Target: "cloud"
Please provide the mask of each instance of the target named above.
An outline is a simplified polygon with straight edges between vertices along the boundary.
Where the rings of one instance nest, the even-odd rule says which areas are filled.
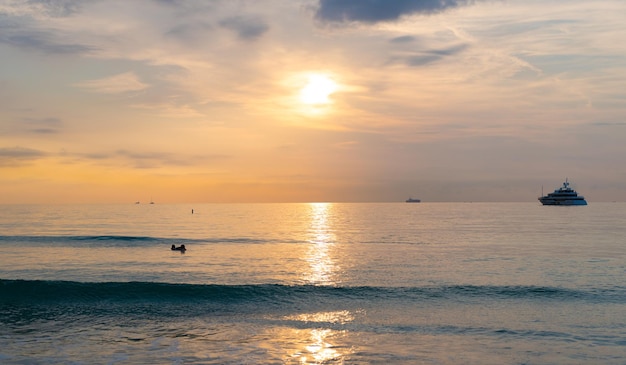
[[[62,123],[61,119],[50,117],[48,118],[23,118],[21,124],[22,128],[31,133],[40,134],[53,134],[58,133]]]
[[[393,38],[390,41],[390,43],[397,44],[406,44],[415,42],[418,39],[414,36],[411,36],[407,35],[405,36],[401,36]]]
[[[138,151],[127,149],[119,149],[114,151],[94,152],[84,152],[70,153],[64,152],[62,156],[76,162],[87,160],[95,162],[100,165],[109,166],[124,166],[141,169],[155,169],[164,167],[177,168],[196,165],[208,161],[215,161],[229,159],[229,155],[213,154],[192,155],[177,153],[153,151]]]
[[[16,146],[11,148],[0,148],[0,166],[16,166],[21,165],[26,163],[46,156],[46,153],[38,150]]]
[[[0,43],[4,43],[16,47],[26,49],[32,49],[51,54],[83,54],[91,52],[96,48],[80,44],[58,42],[53,39],[50,32],[46,32],[37,30],[22,29],[18,26],[13,26],[9,24],[0,24]]]
[[[622,121],[595,121],[597,122],[592,122],[591,125],[596,126],[604,127],[609,126],[626,126],[626,122]]]
[[[82,7],[88,3],[92,3],[99,0],[12,0],[6,1],[7,0],[0,2],[0,11],[8,14],[22,16],[31,16],[39,18],[44,17],[61,18],[71,16],[79,12]]]
[[[109,94],[113,94],[144,90],[150,86],[142,82],[139,79],[132,71],[100,79],[83,81],[74,85],[82,88],[87,89],[93,92]]]
[[[104,165],[129,166],[139,169],[155,169],[163,167],[177,168],[197,165],[199,163],[204,163],[208,161],[228,160],[232,156],[221,154],[185,155],[177,153],[161,152],[139,152],[126,149],[120,149],[112,152],[100,152],[84,153],[68,154],[67,157],[92,160]]]
[[[82,4],[88,1],[64,0],[26,0],[25,5],[33,9],[33,10],[41,12],[53,17],[65,17],[69,16],[78,12]]]
[[[353,22],[374,23],[388,21],[394,21],[406,15],[415,14],[431,14],[441,12],[453,8],[469,4],[473,2],[472,0],[372,0],[365,1],[363,0],[320,0],[319,7],[316,13],[316,19],[326,22]]]
[[[59,28],[54,18],[67,16],[75,13],[79,7],[70,1],[56,0],[42,0],[32,1],[15,2],[7,4],[0,4],[0,42],[18,48],[38,51],[51,54],[86,54],[98,50],[94,47],[77,42],[64,31],[63,27]]]
[[[206,33],[212,30],[213,28],[210,24],[203,22],[197,22],[195,23],[187,23],[175,26],[171,29],[165,33],[166,36],[175,38],[179,41],[185,41],[192,40],[197,41],[206,39]]]
[[[236,33],[241,40],[249,41],[253,41],[259,38],[268,31],[269,27],[262,19],[254,17],[247,17],[237,16],[224,19],[219,24],[223,27]]]
[[[167,153],[157,152],[147,153],[135,152],[127,150],[119,150],[114,153],[119,157],[129,160],[135,168],[155,168],[164,164],[181,165],[181,161],[176,161],[176,163],[170,162],[175,158],[171,155]]]
[[[417,66],[421,66],[435,62],[447,57],[456,55],[460,53],[465,50],[468,46],[464,44],[452,46],[444,49],[439,49],[427,50],[414,53],[414,54],[402,57],[397,57],[391,61],[393,63],[400,62],[413,67]]]

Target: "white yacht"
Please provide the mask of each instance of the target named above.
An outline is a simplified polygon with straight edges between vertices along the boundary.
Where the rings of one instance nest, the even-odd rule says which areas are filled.
[[[569,187],[569,183],[566,177],[565,183],[564,181],[563,186],[544,196],[539,197],[538,200],[544,205],[561,205],[565,206],[582,205],[588,205],[584,197],[579,195],[576,191]]]

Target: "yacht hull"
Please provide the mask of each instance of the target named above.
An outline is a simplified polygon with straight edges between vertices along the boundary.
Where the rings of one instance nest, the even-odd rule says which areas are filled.
[[[585,200],[562,200],[544,199],[540,199],[540,202],[544,205],[548,205],[569,206],[583,206],[588,204]]]

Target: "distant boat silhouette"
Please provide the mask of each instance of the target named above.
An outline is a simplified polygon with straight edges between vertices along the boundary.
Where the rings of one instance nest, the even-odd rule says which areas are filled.
[[[422,201],[420,199],[416,199],[410,198],[408,199],[404,202],[411,203],[418,203]]]

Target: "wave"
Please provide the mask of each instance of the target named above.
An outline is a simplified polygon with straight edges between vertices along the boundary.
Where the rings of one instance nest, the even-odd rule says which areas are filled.
[[[186,244],[195,244],[228,243],[260,244],[269,243],[267,240],[242,237],[212,238],[202,238],[198,239],[184,238],[172,238],[141,236],[113,235],[73,235],[71,236],[65,235],[51,236],[0,236],[0,246],[11,246],[16,245],[20,246],[47,247],[143,247],[159,245]]]
[[[450,300],[469,301],[473,299],[526,300],[575,300],[623,303],[626,299],[626,288],[584,290],[553,287],[527,286],[484,286],[462,285],[416,287],[331,286],[264,284],[236,285],[202,284],[182,284],[151,282],[86,282],[31,280],[12,280],[0,279],[0,303],[23,303],[96,302],[104,300],[118,302],[176,302],[187,301],[218,302],[226,304],[245,303],[301,303],[328,300],[366,301],[389,300]]]
[[[236,321],[260,321],[270,322],[278,320],[294,326],[306,325],[318,326],[317,322],[311,324],[300,314],[315,313],[317,319],[319,313],[362,313],[383,309],[398,313],[417,307],[442,307],[474,305],[481,306],[491,302],[514,304],[521,301],[531,301],[533,305],[570,305],[576,302],[593,305],[602,304],[623,304],[626,300],[626,288],[601,291],[588,291],[550,287],[518,286],[452,286],[399,288],[362,286],[358,287],[344,287],[301,285],[260,284],[252,285],[180,284],[145,282],[109,282],[95,283],[64,281],[26,280],[0,280],[0,326],[7,325],[11,327],[28,326],[40,322],[98,324],[110,322],[124,323],[131,319],[142,321],[176,322],[193,318],[209,317],[213,320]]]

